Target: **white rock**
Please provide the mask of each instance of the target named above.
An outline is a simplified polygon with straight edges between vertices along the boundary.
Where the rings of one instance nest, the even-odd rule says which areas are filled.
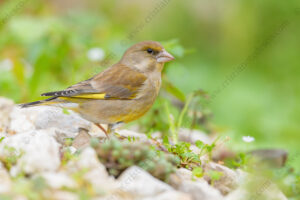
[[[1,181],[0,188],[0,194],[3,193],[9,192],[10,191],[12,186],[12,182],[8,173],[1,164],[1,161],[0,164],[0,183]]]
[[[164,146],[162,144],[163,142],[161,138],[159,138],[155,137],[159,135],[158,131],[154,136],[153,134],[151,139],[146,136],[147,135],[143,133],[139,133],[131,130],[125,129],[120,129],[122,130],[118,130],[117,132],[120,136],[128,138],[133,138],[137,141],[140,142],[144,142],[154,146],[158,146],[160,150],[166,150]]]
[[[176,170],[176,174],[183,180],[191,180],[192,178],[192,171],[189,170],[185,168],[178,168],[180,169]]]
[[[58,190],[57,192],[57,190],[55,191],[51,194],[51,198],[54,200],[78,200],[80,199],[78,195],[74,193],[66,191],[62,191]]]
[[[80,171],[85,171],[87,172],[83,174],[83,178],[87,181],[91,183],[96,190],[99,189],[103,190],[107,193],[109,193],[116,188],[116,184],[113,177],[110,177],[107,171],[106,170],[105,166],[100,163],[97,157],[97,155],[94,149],[90,147],[86,147],[80,154],[78,160],[73,162],[69,162],[67,168],[68,172],[72,174],[73,173]]]
[[[41,174],[41,177],[43,177],[48,185],[52,188],[55,189],[59,189],[65,187],[69,188],[73,188],[77,187],[77,185],[75,181],[69,176],[67,176],[67,174],[60,172],[45,172]]]
[[[183,192],[190,194],[192,196],[193,200],[222,200],[223,198],[220,192],[216,189],[210,186],[206,181],[202,180],[198,180],[196,181],[182,181],[182,182],[178,189]]]
[[[131,130],[125,129],[120,129],[122,130],[118,130],[117,132],[120,136],[129,137],[133,137],[137,139],[142,141],[146,141],[147,140],[147,136],[144,134],[136,132]]]
[[[77,151],[78,150],[74,147],[72,146],[68,146],[70,147],[66,147],[65,150],[68,150],[71,154],[75,154]]]
[[[32,117],[35,117],[35,114],[30,115],[32,116],[27,116],[26,113],[26,109],[20,109],[22,108],[15,106],[17,107],[14,107],[10,115],[11,120],[10,123],[9,129],[14,132],[19,133],[20,133],[33,130],[35,129],[35,127],[32,120]]]
[[[194,200],[211,200],[209,199],[215,200],[222,199],[222,196],[220,192],[216,189],[211,186],[202,178],[193,177],[191,171],[187,169],[183,168],[179,168],[181,169],[176,170],[175,174],[173,174],[170,178],[170,183],[173,187],[182,192],[188,193],[192,196]]]
[[[226,196],[225,200],[240,200],[249,199],[258,200],[262,199],[273,200],[288,200],[285,196],[276,185],[271,180],[260,175],[255,175],[244,172],[238,169],[238,173],[240,177],[239,186],[238,188],[231,192],[227,195]]]
[[[213,162],[209,162],[204,165],[204,170],[207,174],[210,171],[217,171],[222,173],[221,179],[214,181],[214,187],[218,189],[224,195],[235,189],[238,185],[240,181],[238,173],[234,171],[229,168],[219,164]],[[204,178],[208,181],[210,181],[210,177],[208,176],[204,176]]]
[[[192,200],[191,196],[185,193],[180,192],[176,191],[167,191],[167,192],[160,194],[154,197],[148,197],[140,199],[142,200],[155,200],[153,199],[158,200]]]
[[[270,182],[265,182],[267,183],[259,184],[258,184],[256,190],[255,188],[253,192],[253,187],[250,192],[248,188],[247,190],[245,185],[240,187],[227,195],[225,199],[226,200],[240,200],[249,199],[254,200],[258,199],[277,200],[288,200],[283,193],[279,190],[277,186]]]
[[[53,107],[41,107],[44,109],[39,109],[38,116],[36,120],[35,121],[35,125],[37,129],[45,129],[53,127],[57,128],[61,130],[66,133],[70,133],[71,135],[69,136],[73,136],[72,133],[77,133],[79,128],[84,128],[89,129],[91,124],[91,123],[86,120],[82,118],[77,114],[69,110],[69,114],[67,114],[63,113],[62,109]]]
[[[56,170],[59,167],[60,163],[59,145],[54,138],[50,136],[49,131],[43,130],[34,130],[36,131],[31,131],[18,134],[5,138],[0,144],[0,156],[8,156],[12,153],[6,147],[11,147],[15,149],[15,155],[22,155],[17,161],[17,165],[18,170],[23,171],[27,173],[31,173]]]
[[[134,197],[136,196],[129,193],[119,190],[115,190],[117,191],[113,191],[115,192],[111,194],[106,196],[101,196],[91,199],[94,200],[139,200],[141,199]]]
[[[11,177],[15,177],[19,174],[20,170],[16,165],[14,167],[13,165],[10,169],[9,173]]]
[[[4,98],[0,98],[0,133],[1,131],[2,130],[6,130],[9,124],[9,120],[10,120],[9,116],[11,111],[12,111],[14,104],[14,102],[8,99]]]
[[[84,149],[79,156],[79,160],[77,162],[78,167],[82,168],[83,169],[85,168],[96,169],[100,171],[107,177],[108,177],[108,174],[105,168],[105,166],[100,163],[97,157],[97,155],[94,149],[90,147],[88,147]]]
[[[82,129],[82,127],[79,131],[78,135],[75,137],[73,143],[72,142],[72,147],[76,149],[82,149],[88,146],[89,146],[91,137],[86,129]]]
[[[45,129],[56,128],[59,133],[60,137],[66,138],[67,137],[76,137],[79,128],[83,128],[90,129],[91,123],[85,120],[75,113],[70,111],[70,114],[64,114],[62,109],[56,107],[44,106],[39,106],[37,107],[24,108],[16,107],[14,108],[10,116],[12,120],[10,124],[10,129],[18,133],[27,131],[35,129]]]
[[[208,135],[201,131],[197,130],[193,130],[184,128],[180,128],[179,132],[178,133],[179,139],[183,141],[194,143],[198,140],[199,140],[206,144],[211,144],[212,142],[212,140]]]
[[[118,179],[119,187],[120,190],[131,193],[137,198],[145,197],[149,197],[149,198],[169,191],[173,191],[172,187],[161,181],[155,178],[147,172],[139,167],[135,166],[132,166],[124,171]]]

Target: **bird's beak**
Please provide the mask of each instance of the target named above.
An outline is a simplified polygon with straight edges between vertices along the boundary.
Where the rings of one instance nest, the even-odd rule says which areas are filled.
[[[175,59],[172,55],[165,50],[162,50],[157,56],[157,62],[162,63],[168,62]]]

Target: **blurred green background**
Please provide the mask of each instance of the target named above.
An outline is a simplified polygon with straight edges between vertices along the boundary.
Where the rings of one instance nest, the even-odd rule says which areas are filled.
[[[77,0],[48,1],[22,0],[0,1],[0,96],[12,98],[18,103],[40,99],[39,94],[44,92],[59,90],[77,82],[88,78],[118,60],[122,54],[130,45],[143,40],[156,40],[162,42],[178,58],[166,67],[164,79],[186,95],[201,88],[210,95],[220,88],[220,92],[210,101],[209,107],[214,115],[213,120],[217,131],[229,136],[233,139],[228,143],[233,149],[248,150],[259,147],[280,147],[295,153],[299,149],[300,133],[300,83],[299,79],[300,71],[300,2],[296,0],[283,1],[277,0],[233,0],[229,1],[213,0],[188,1],[172,0],[151,1],[133,0],[107,0],[99,1]],[[224,81],[252,55],[246,62],[246,68],[224,87]],[[242,136],[254,136],[255,142],[249,144],[242,141]],[[160,108],[162,97],[156,103],[155,108]],[[147,116],[149,121],[154,114],[150,112]],[[147,121],[147,117],[138,122]]]

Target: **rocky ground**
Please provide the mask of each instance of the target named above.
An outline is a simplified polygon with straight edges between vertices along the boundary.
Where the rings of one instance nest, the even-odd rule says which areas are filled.
[[[147,138],[146,135],[128,130],[120,130],[118,139],[114,138],[106,139],[104,134],[99,129],[89,122],[72,113],[67,113],[59,109],[48,107],[40,107],[21,109],[10,100],[0,97],[0,199],[46,199],[69,200],[83,199],[112,200],[149,200],[153,199],[160,200],[237,200],[254,199],[283,200],[287,199],[277,187],[270,180],[247,173],[240,170],[233,170],[204,157],[200,159],[203,176],[197,176],[189,169],[176,166],[176,159],[167,153],[160,153],[151,147],[155,145],[160,148],[157,142]],[[188,140],[192,143],[199,139],[206,143],[210,143],[210,138],[194,130],[188,139],[183,128],[180,134],[180,140]],[[214,179],[213,176],[209,176],[210,172],[218,172],[219,177]],[[119,139],[126,137],[130,138],[123,140]]]

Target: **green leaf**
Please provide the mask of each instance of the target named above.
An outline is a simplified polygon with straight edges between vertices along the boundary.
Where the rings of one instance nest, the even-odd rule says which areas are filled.
[[[192,175],[196,177],[201,178],[203,175],[203,169],[201,167],[197,167],[192,170]]]
[[[212,170],[208,172],[208,174],[212,181],[215,181],[220,180],[220,179],[223,175],[223,173],[218,171],[216,171]]]
[[[189,106],[192,100],[194,95],[193,94],[189,95],[189,96],[184,106],[184,107],[181,112],[178,120],[177,127],[179,129],[181,127],[183,118],[187,112]]]
[[[177,98],[181,101],[184,102],[186,98],[184,94],[181,90],[176,87],[170,82],[166,79],[164,81],[163,87],[164,85],[164,89],[172,95]]]
[[[195,142],[195,145],[200,149],[202,149],[205,145],[202,141],[198,140]]]
[[[176,130],[176,126],[175,123],[174,118],[169,109],[169,106],[167,102],[165,102],[164,107],[165,105],[165,110],[168,117],[169,125],[171,131],[173,143],[174,141],[175,145],[178,141],[178,135]]]

